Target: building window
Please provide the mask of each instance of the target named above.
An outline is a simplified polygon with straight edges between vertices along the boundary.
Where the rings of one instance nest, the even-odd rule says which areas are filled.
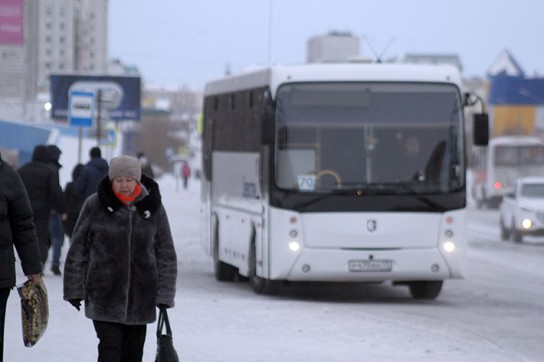
[[[253,108],[254,104],[254,92],[252,91],[250,92],[249,93],[249,108]]]

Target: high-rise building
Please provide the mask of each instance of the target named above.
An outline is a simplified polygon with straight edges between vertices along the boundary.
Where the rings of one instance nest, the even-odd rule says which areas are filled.
[[[39,119],[44,96],[49,92],[49,76],[53,73],[106,73],[108,65],[107,19],[108,15],[108,0],[1,0],[0,5],[0,118],[30,121]]]
[[[108,0],[78,0],[79,4],[76,8],[76,47],[75,51],[76,59],[76,71],[81,72],[91,72],[106,73],[108,69]]]
[[[69,72],[74,71],[76,67],[75,60],[75,48],[76,33],[74,13],[74,8],[77,3],[71,0],[37,1],[31,2],[36,6],[37,26],[34,34],[29,35],[34,39],[37,50],[34,59],[31,58],[27,59],[29,64],[34,63],[36,68],[37,83],[38,91],[47,91],[49,83],[49,74],[53,72]]]
[[[345,62],[355,58],[359,57],[360,46],[360,42],[359,38],[355,37],[349,32],[331,32],[324,36],[317,36],[310,39],[307,44],[307,63],[314,63]]]

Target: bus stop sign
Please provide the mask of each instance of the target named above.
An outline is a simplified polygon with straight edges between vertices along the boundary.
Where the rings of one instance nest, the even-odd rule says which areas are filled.
[[[70,126],[86,128],[91,128],[93,125],[94,112],[95,104],[95,94],[92,92],[88,92],[74,91],[70,93],[69,103],[68,122]]]

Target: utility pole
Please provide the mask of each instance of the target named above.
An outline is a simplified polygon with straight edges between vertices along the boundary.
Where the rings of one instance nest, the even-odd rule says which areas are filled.
[[[96,111],[97,109],[96,115],[97,113],[96,120],[96,138],[98,148],[100,146],[101,136],[102,127],[101,126],[101,114],[102,110],[101,103],[101,91],[99,87],[96,92]]]

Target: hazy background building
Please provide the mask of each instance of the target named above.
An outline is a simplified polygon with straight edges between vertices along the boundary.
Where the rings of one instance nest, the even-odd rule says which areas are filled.
[[[307,63],[319,63],[344,62],[359,57],[360,49],[360,42],[359,38],[354,36],[348,32],[337,32],[333,31],[323,36],[316,36],[311,38],[307,43]]]

